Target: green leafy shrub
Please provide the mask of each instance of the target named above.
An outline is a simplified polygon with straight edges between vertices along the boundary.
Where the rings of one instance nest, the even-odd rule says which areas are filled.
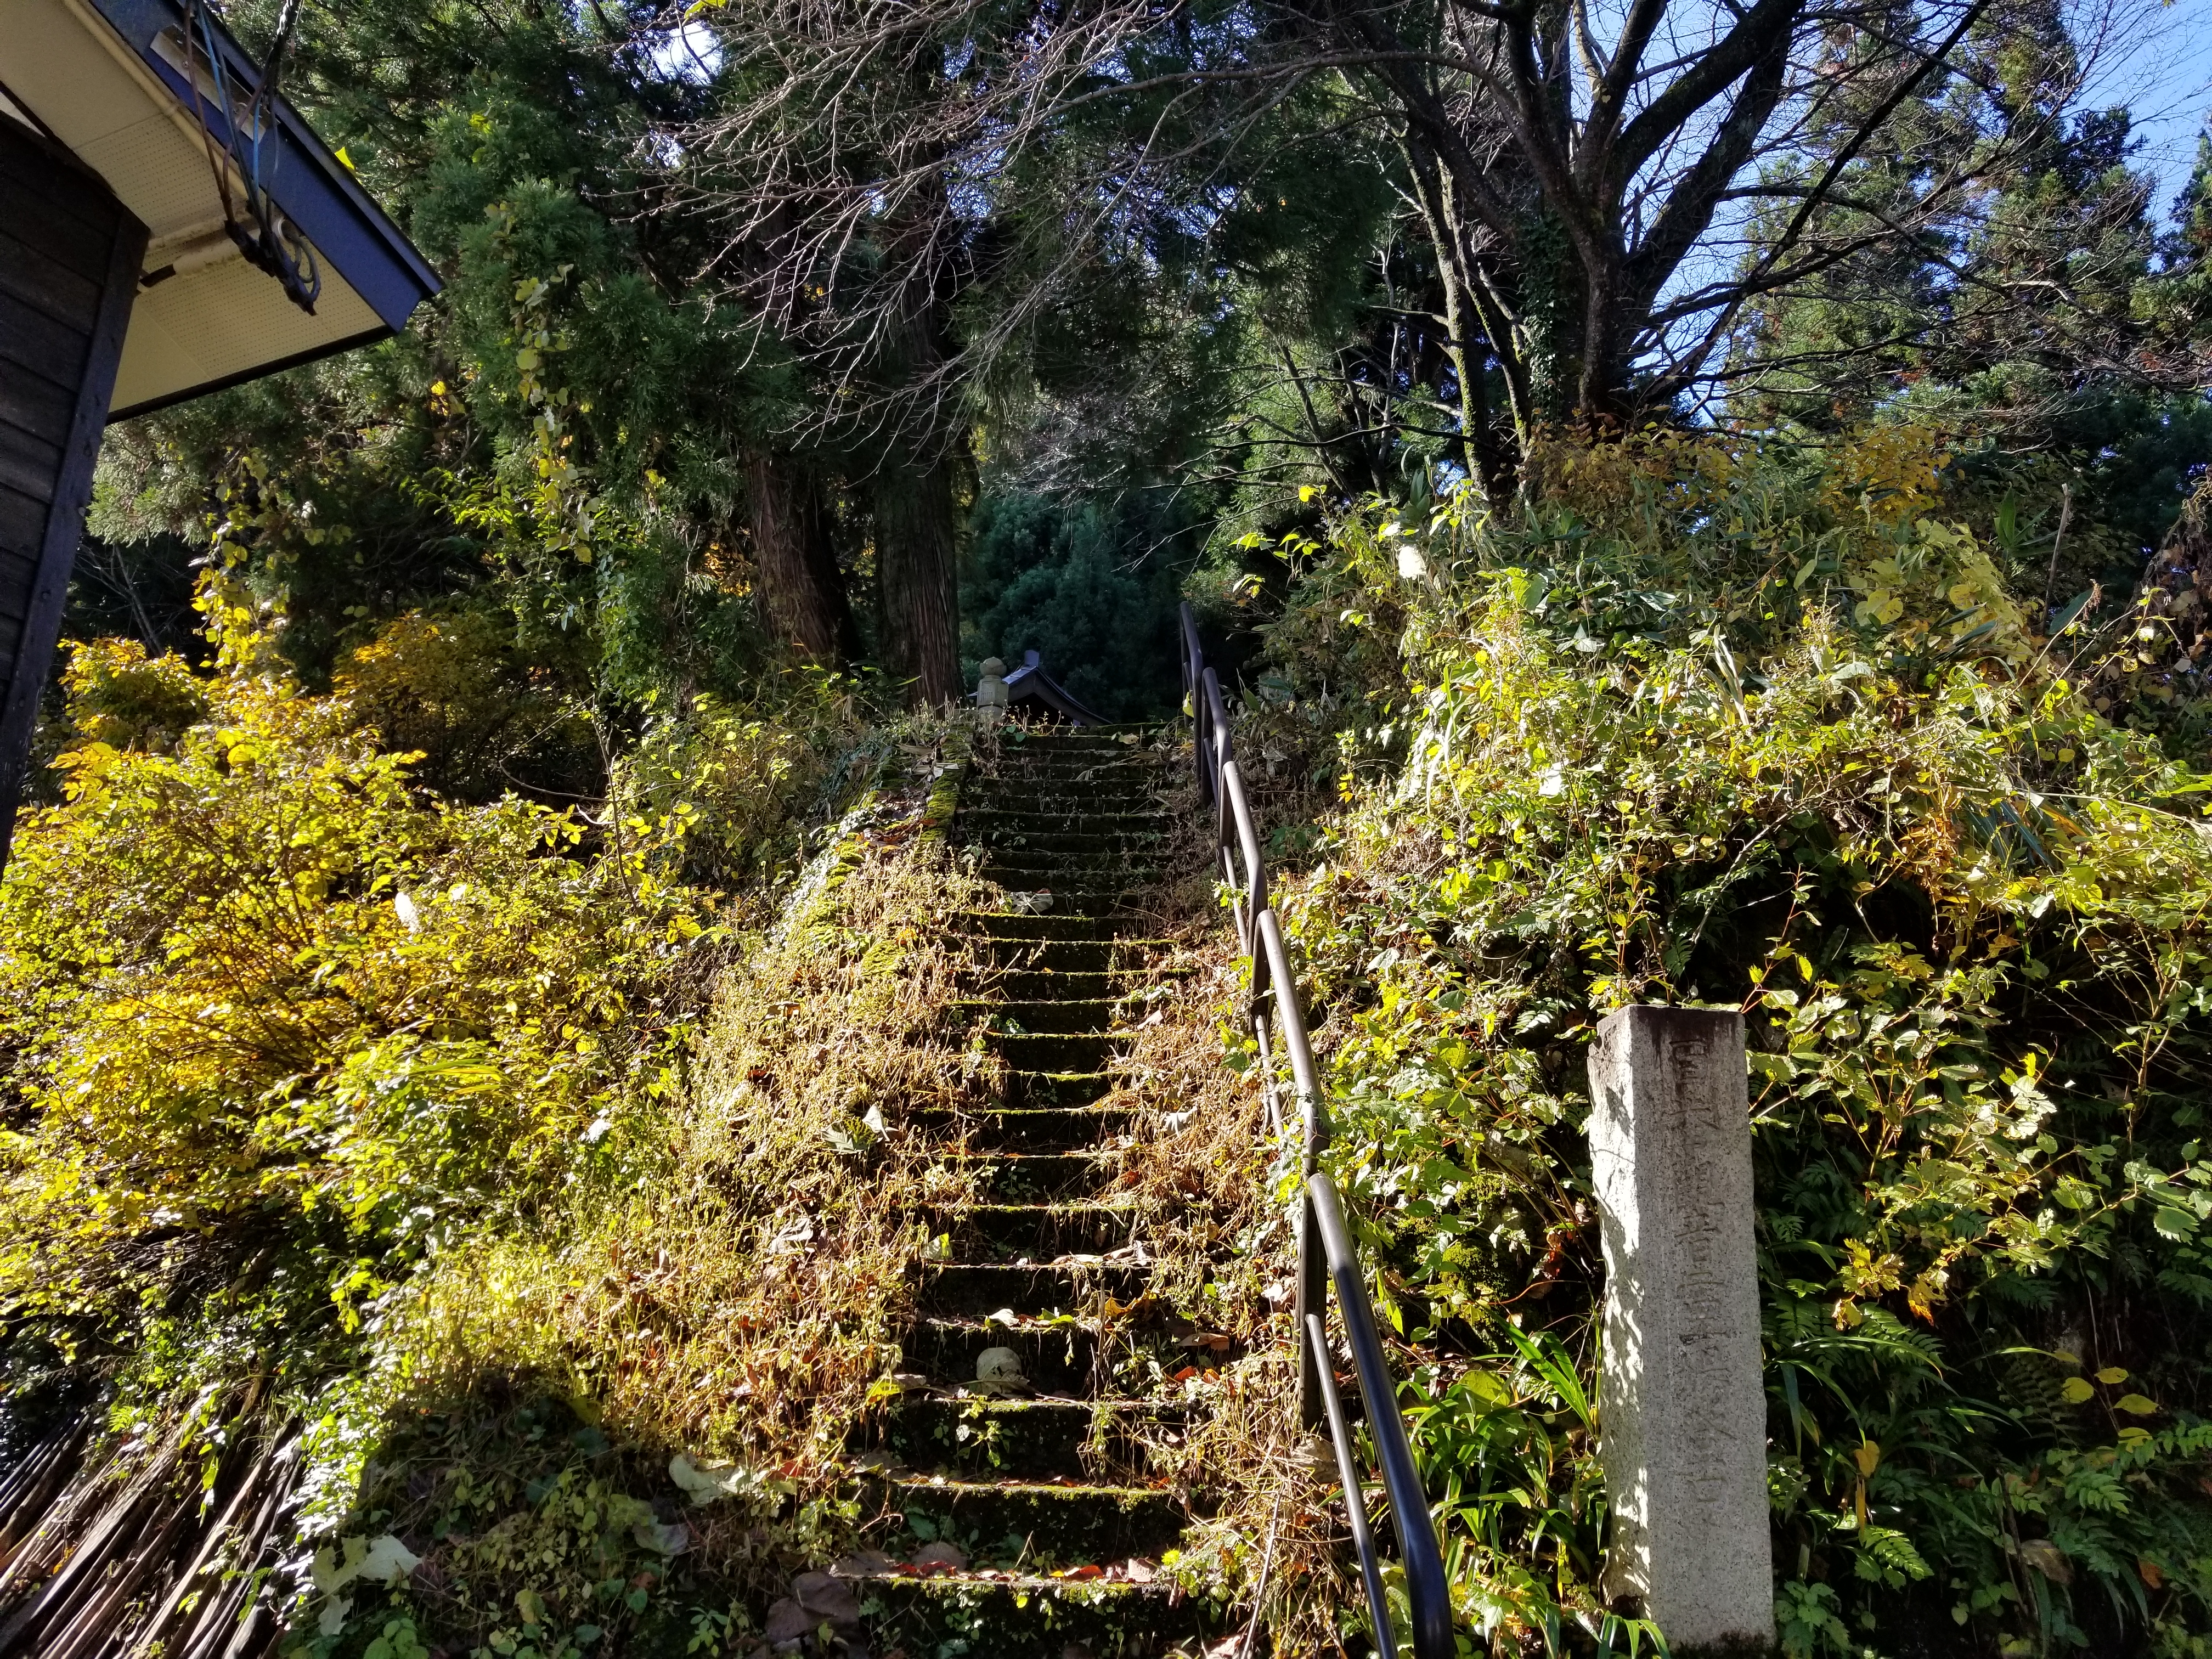
[[[550,666],[527,665],[517,651],[513,622],[481,605],[453,605],[396,617],[342,659],[332,686],[362,724],[377,732],[386,750],[416,755],[411,777],[449,797],[481,802],[533,785],[577,793],[598,781],[599,749],[586,709],[567,693]]]
[[[219,1376],[274,1340],[276,1364],[307,1368],[392,1286],[466,1231],[510,1225],[621,1168],[636,1109],[672,1079],[715,902],[672,875],[687,814],[674,805],[589,857],[580,819],[515,800],[456,807],[410,787],[408,757],[379,750],[346,698],[304,696],[252,635],[233,635],[213,676],[113,643],[80,650],[70,672],[82,739],[61,757],[67,799],[22,817],[0,898],[0,955],[12,1100],[3,1147],[7,1243],[0,1249],[0,1312],[15,1364],[60,1364],[127,1348],[149,1366],[149,1395],[189,1371]]]
[[[1271,642],[1279,693],[1248,702],[1239,741],[1336,764],[1346,794],[1306,875],[1279,899],[1310,964],[1338,1132],[1328,1161],[1387,1267],[1378,1288],[1411,1346],[1409,1391],[1468,1618],[1548,1652],[1611,1637],[1595,1582],[1602,1492],[1559,1376],[1481,1356],[1534,1340],[1593,1370],[1591,1316],[1601,1275],[1585,1143],[1583,1051],[1597,1017],[1637,1000],[1741,1006],[1750,1018],[1780,1607],[1793,1651],[1959,1650],[2028,1653],[2136,1643],[2177,1653],[2212,1627],[2212,1534],[2203,1368],[2212,1174],[2203,1138],[2212,981],[2212,864],[2197,775],[2082,694],[2084,641],[2037,635],[1984,528],[1944,510],[1944,453],[1928,434],[1888,428],[1820,452],[1700,434],[1540,450],[1524,505],[1494,517],[1455,503],[1415,520],[1376,505],[1286,550],[1299,575]]]

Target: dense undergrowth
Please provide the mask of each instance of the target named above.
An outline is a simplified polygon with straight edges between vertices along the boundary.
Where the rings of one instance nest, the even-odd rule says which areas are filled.
[[[1243,752],[1265,757],[1274,857],[1305,866],[1277,899],[1305,956],[1337,1135],[1327,1160],[1386,1266],[1380,1285],[1413,1376],[1407,1397],[1465,1615],[1511,1650],[1558,1653],[1627,1638],[1598,1596],[1604,1505],[1594,1452],[1594,1308],[1601,1273],[1585,1141],[1585,1045],[1602,1013],[1633,1000],[1741,1007],[1751,1024],[1779,1627],[1790,1654],[2202,1653],[2212,1641],[2212,1443],[2203,1370],[2212,1166],[2204,1146],[2212,877],[2186,605],[2059,595],[2039,628],[2050,546],[2006,542],[2020,503],[1976,494],[1929,434],[1889,428],[1847,445],[1797,449],[1717,434],[1549,448],[1513,511],[1449,503],[1419,517],[1378,504],[1278,550],[1291,578],[1239,721]]]
[[[2212,969],[2192,516],[2138,601],[2049,591],[2062,567],[2017,502],[1910,427],[1802,449],[1716,434],[1542,447],[1513,507],[1372,505],[1275,548],[1280,580],[1222,588],[1267,608],[1237,721],[1329,1081],[1330,1163],[1371,1252],[1465,1618],[1501,1651],[1583,1653],[1647,1636],[1603,1602],[1593,1319],[1601,1272],[1584,1139],[1584,1048],[1595,1019],[1633,1000],[1741,1007],[1751,1025],[1779,1627],[1792,1656],[2212,1652],[2212,1437],[2203,1379],[2212,1166],[2202,1144]],[[234,1444],[296,1448],[295,1549],[263,1563],[298,1650],[325,1656],[752,1651],[781,1586],[872,1536],[847,1448],[851,1426],[897,1389],[890,1335],[964,1170],[896,1132],[903,1112],[991,1094],[988,1053],[947,1011],[976,977],[948,919],[984,896],[935,836],[969,734],[925,718],[872,726],[827,681],[744,711],[700,701],[648,717],[591,812],[441,796],[376,723],[465,757],[589,714],[552,706],[483,712],[434,617],[389,631],[316,696],[289,678],[250,606],[210,579],[210,668],[104,641],[75,658],[63,801],[23,817],[0,902],[10,1095],[0,1146],[0,1320],[14,1444],[90,1409],[106,1478],[157,1469],[184,1513]],[[1288,1168],[1237,1026],[1244,988],[1212,888],[1200,877],[1158,894],[1152,974],[1127,1003],[1120,1103],[1139,1112],[1125,1180],[1150,1219],[1151,1295],[1115,1318],[1176,1320],[1194,1359],[1142,1385],[1200,1408],[1155,1465],[1206,1502],[1170,1571],[1195,1589],[1259,1603],[1285,1652],[1358,1643],[1358,1593],[1328,1520],[1331,1474],[1290,1426]]]
[[[51,1437],[84,1444],[76,1526],[124,1494],[166,1492],[148,1521],[93,1534],[124,1557],[151,1551],[233,1479],[239,1455],[288,1494],[276,1553],[258,1561],[211,1546],[201,1565],[208,1595],[246,1575],[314,1653],[703,1651],[743,1642],[778,1577],[854,1538],[862,1516],[831,1488],[843,1435],[886,1375],[883,1340],[923,1249],[908,1200],[957,1200],[959,1173],[897,1155],[884,1115],[990,1086],[992,1060],[943,1018],[963,957],[944,919],[971,896],[939,836],[965,733],[925,717],[863,724],[842,694],[738,712],[702,700],[645,724],[593,811],[459,803],[422,787],[364,709],[408,700],[405,651],[374,658],[382,697],[302,691],[251,605],[212,576],[202,593],[216,651],[209,671],[109,641],[76,653],[61,804],[23,816],[0,904],[11,1103],[0,1138],[0,1335],[11,1457]],[[9,1514],[9,1555],[38,1514]],[[197,1593],[156,1616],[186,1620]]]

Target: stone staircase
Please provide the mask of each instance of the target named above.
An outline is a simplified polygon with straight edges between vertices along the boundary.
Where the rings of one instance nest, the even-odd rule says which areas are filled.
[[[860,1455],[905,1528],[884,1547],[900,1558],[862,1564],[869,1650],[929,1659],[963,1655],[1114,1659],[1202,1651],[1220,1611],[1174,1593],[1159,1565],[1191,1518],[1185,1500],[1154,1468],[1146,1445],[1177,1431],[1179,1409],[1157,1384],[1183,1363],[1170,1327],[1139,1305],[1148,1276],[1133,1203],[1116,1194],[1132,1126],[1128,1109],[1108,1104],[1116,1001],[1152,952],[1139,902],[1158,878],[1171,824],[1158,796],[1172,775],[1146,735],[1091,730],[1006,737],[995,775],[970,781],[953,826],[954,838],[1009,895],[1008,908],[963,919],[992,967],[966,1015],[986,1017],[1011,1073],[1003,1099],[988,1110],[921,1112],[915,1127],[980,1168],[981,1201],[939,1217],[939,1261],[927,1269],[904,1351],[905,1395],[878,1420]]]

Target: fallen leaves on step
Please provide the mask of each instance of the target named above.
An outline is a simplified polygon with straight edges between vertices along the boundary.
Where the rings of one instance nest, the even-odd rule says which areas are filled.
[[[969,1558],[957,1546],[941,1540],[927,1545],[915,1554],[910,1564],[915,1570],[924,1574],[937,1572],[958,1572],[966,1570]]]
[[[1133,1557],[1126,1560],[1105,1565],[1089,1564],[1057,1570],[1051,1576],[1056,1578],[1078,1582],[1093,1581],[1147,1585],[1156,1581],[1159,1570],[1158,1563],[1146,1558]]]

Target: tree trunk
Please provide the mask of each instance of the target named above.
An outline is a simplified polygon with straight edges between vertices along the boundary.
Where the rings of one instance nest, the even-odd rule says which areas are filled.
[[[876,492],[877,557],[882,592],[882,659],[892,678],[905,683],[909,702],[936,705],[959,699],[964,689],[959,674],[954,507],[950,462],[942,458],[926,465],[891,461],[878,476]]]
[[[842,667],[858,660],[862,653],[861,642],[830,540],[827,521],[816,482],[787,457],[756,453],[748,463],[748,489],[751,543],[765,621],[779,644],[795,646],[814,662]]]
[[[942,297],[933,293],[908,296],[890,334],[885,365],[904,408],[887,434],[887,449],[876,483],[876,551],[881,596],[880,656],[886,671],[903,685],[908,702],[934,706],[959,699],[964,690],[959,673],[955,511],[951,458],[957,440],[941,380],[949,321]]]

